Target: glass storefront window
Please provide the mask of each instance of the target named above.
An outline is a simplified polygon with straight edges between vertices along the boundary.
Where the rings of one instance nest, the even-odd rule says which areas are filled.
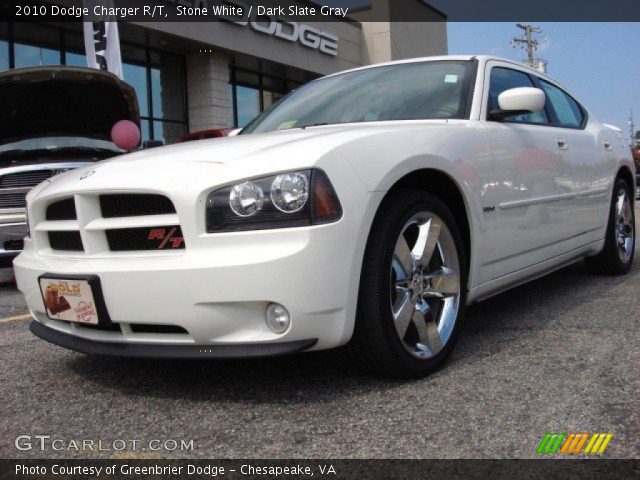
[[[262,92],[263,104],[263,109],[267,109],[268,108],[278,101],[278,100],[284,96],[282,93],[269,91],[264,91]]]
[[[9,51],[8,42],[4,41],[0,41],[0,71],[4,71],[9,69]]]
[[[65,65],[71,66],[82,67],[87,67],[87,60],[85,55],[72,52],[65,52]]]
[[[236,67],[231,67],[232,69],[228,92],[229,103],[228,120],[228,125],[242,128],[257,115],[275,103],[294,88],[299,87],[299,83],[274,76],[270,74],[253,72]]]
[[[184,124],[176,122],[170,122],[154,121],[154,134],[155,140],[162,140],[166,144],[170,144],[174,143],[178,140],[180,136],[186,133],[186,129]]]
[[[23,44],[15,44],[14,48],[15,54],[15,68],[33,67],[37,66],[56,65],[60,65],[60,53],[59,51],[46,48]]]
[[[141,120],[141,136],[142,142],[146,141],[151,139],[150,130],[150,124],[149,120]]]
[[[247,125],[252,119],[260,113],[260,92],[258,89],[241,86],[236,86],[238,126],[243,127]]]
[[[123,65],[123,71],[124,81],[133,86],[136,92],[141,116],[148,116],[149,114],[148,94],[147,81],[147,74],[145,66],[134,65],[125,63]]]

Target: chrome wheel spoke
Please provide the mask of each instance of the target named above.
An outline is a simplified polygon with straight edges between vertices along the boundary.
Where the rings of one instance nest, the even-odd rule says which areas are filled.
[[[425,223],[419,226],[419,233],[417,241],[412,250],[413,257],[414,257],[418,266],[423,267],[427,265],[430,261],[437,245],[440,233],[442,227],[442,223],[440,219],[436,217],[432,217]]]
[[[424,298],[444,298],[458,295],[460,292],[460,276],[459,272],[443,266],[440,270],[425,277],[426,289],[424,293]]]
[[[395,247],[392,266],[396,274],[396,278],[399,280],[410,278],[414,268],[414,260],[404,235],[401,235]]]
[[[625,208],[626,198],[626,194],[622,193],[623,194],[619,194],[617,199],[616,206],[616,217],[621,218],[624,212]]]
[[[394,308],[393,314],[395,327],[398,334],[401,339],[404,339],[408,328],[411,322],[412,316],[415,310],[415,304],[412,299],[411,292],[407,289],[402,289],[398,288],[398,296]]]
[[[429,352],[433,355],[437,354],[442,348],[441,340],[439,332],[430,308],[426,302],[421,302],[416,308],[412,321],[417,329],[420,344],[421,344],[428,348]]]

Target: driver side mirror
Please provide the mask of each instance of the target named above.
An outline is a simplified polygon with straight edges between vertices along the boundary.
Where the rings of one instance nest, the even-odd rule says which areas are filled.
[[[527,87],[520,87],[507,90],[501,93],[498,98],[499,109],[492,110],[488,116],[492,120],[500,121],[510,117],[538,112],[544,108],[545,102],[545,93],[541,90],[537,88]]]

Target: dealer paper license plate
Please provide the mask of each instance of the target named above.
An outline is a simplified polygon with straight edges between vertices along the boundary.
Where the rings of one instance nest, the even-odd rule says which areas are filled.
[[[40,277],[39,281],[42,294],[48,317],[54,320],[60,320],[79,323],[96,325],[99,321],[93,293],[91,286],[87,280],[77,280],[49,278]]]

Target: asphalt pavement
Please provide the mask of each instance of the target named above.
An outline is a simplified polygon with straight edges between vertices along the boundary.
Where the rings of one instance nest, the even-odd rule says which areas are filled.
[[[607,458],[640,458],[640,261],[626,277],[591,276],[581,262],[469,308],[461,338],[446,367],[419,381],[391,381],[368,377],[356,369],[343,351],[330,351],[264,360],[238,361],[154,361],[89,357],[51,345],[29,334],[25,303],[13,284],[0,286],[0,382],[2,402],[0,420],[0,458],[48,457],[123,458],[179,457],[184,458],[534,458],[540,441],[546,432],[613,432],[613,437],[603,456]],[[48,435],[59,440],[56,451],[49,444],[41,451],[34,435]],[[73,447],[83,440],[95,440],[93,450],[77,451]],[[175,448],[174,442],[185,441],[186,449]],[[18,435],[28,435],[18,442],[24,450],[15,447]],[[129,442],[123,452],[117,440]]]

